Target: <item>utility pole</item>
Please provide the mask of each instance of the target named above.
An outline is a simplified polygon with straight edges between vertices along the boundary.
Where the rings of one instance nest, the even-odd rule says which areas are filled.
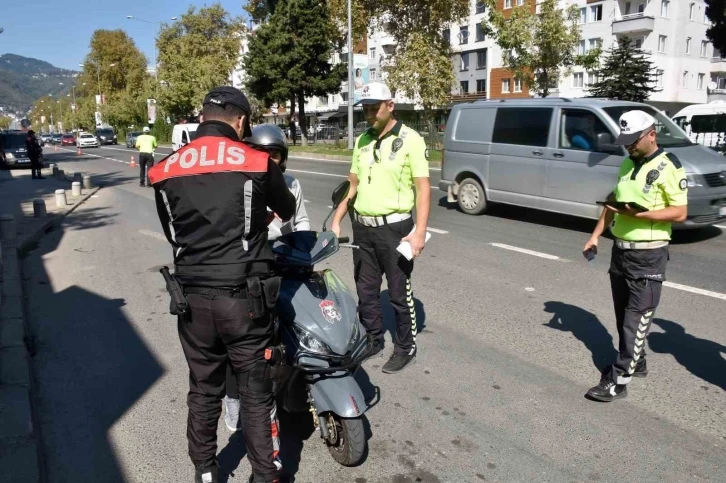
[[[352,0],[347,0],[348,30],[347,40],[348,60],[348,149],[351,150],[354,148],[353,101],[354,103],[353,73],[352,28]]]

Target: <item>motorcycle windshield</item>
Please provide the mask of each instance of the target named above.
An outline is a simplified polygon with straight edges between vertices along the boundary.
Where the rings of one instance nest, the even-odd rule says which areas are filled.
[[[276,258],[276,262],[284,265],[295,266],[312,266],[326,259],[334,254],[338,251],[339,247],[337,238],[333,232],[297,231],[280,236],[273,242],[272,249]]]

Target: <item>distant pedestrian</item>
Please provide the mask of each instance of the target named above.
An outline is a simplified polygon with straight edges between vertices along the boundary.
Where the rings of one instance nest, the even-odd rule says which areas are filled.
[[[31,164],[32,179],[44,179],[41,172],[42,170],[42,149],[33,130],[29,130],[26,139],[26,148]]]
[[[151,187],[148,178],[148,171],[154,164],[154,149],[158,146],[156,138],[152,135],[149,134],[150,130],[149,127],[143,127],[143,134],[137,137],[135,147],[139,149],[140,187]]]

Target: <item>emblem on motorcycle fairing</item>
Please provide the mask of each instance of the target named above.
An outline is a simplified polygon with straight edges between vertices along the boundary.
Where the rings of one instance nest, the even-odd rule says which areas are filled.
[[[654,169],[654,170],[649,171],[646,178],[646,184],[651,185],[659,178],[660,173],[659,171]]]
[[[334,302],[330,300],[324,300],[319,304],[322,313],[324,317],[329,323],[333,324],[342,320],[342,315],[339,309],[336,307]]]

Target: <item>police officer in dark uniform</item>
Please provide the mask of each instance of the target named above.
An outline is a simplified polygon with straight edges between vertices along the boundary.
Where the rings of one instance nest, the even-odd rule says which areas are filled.
[[[606,206],[590,239],[584,246],[584,255],[589,258],[597,252],[598,241],[607,226],[614,222],[611,231],[615,238],[611,256],[610,279],[619,337],[619,353],[615,362],[603,372],[600,383],[588,391],[587,396],[593,399],[606,402],[627,396],[627,385],[633,377],[645,377],[648,373],[645,357],[645,340],[659,302],[669,256],[668,246],[671,235],[671,223],[684,221],[687,216],[687,180],[685,172],[676,156],[658,147],[656,140],[656,121],[652,116],[642,110],[633,110],[623,114],[619,120],[621,132],[615,143],[626,146],[630,155],[621,165],[615,190],[607,201],[621,203]]]
[[[225,371],[229,360],[236,374],[241,405],[241,424],[253,473],[249,481],[256,483],[278,483],[280,471],[278,425],[270,375],[271,366],[265,359],[265,350],[276,343],[271,309],[278,293],[280,279],[271,274],[272,252],[267,243],[267,206],[285,221],[295,214],[295,200],[279,168],[267,154],[239,141],[250,134],[250,105],[243,92],[225,85],[209,92],[203,102],[202,119],[196,139],[151,168],[148,175],[155,190],[157,209],[165,234],[173,248],[176,280],[181,286],[190,311],[178,318],[178,328],[182,346],[190,370],[189,409],[187,433],[190,457],[196,467],[196,483],[217,482],[218,475],[216,434],[225,388]]]
[[[26,150],[31,163],[32,179],[44,179],[41,172],[42,170],[42,149],[33,130],[29,130],[26,139]]]

